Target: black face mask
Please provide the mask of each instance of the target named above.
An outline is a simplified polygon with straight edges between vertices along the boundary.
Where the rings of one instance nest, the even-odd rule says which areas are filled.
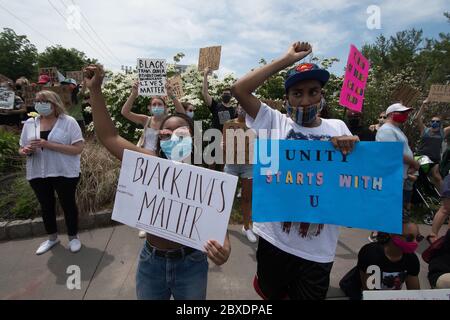
[[[223,94],[225,95],[222,95],[222,101],[225,103],[229,103],[231,100],[232,96],[227,94]]]
[[[20,85],[16,85],[15,87],[17,91],[20,91],[22,88],[22,86]]]

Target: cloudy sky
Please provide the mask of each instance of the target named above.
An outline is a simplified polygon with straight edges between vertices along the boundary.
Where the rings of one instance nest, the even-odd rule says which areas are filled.
[[[449,32],[450,26],[443,15],[443,11],[450,11],[449,0],[387,0],[383,1],[317,0],[312,1],[238,0],[128,0],[124,1],[108,0],[24,0],[20,1],[0,0],[0,28],[8,27],[27,36],[41,53],[47,46],[59,44],[67,48],[74,47],[99,60],[112,70],[120,70],[121,65],[135,66],[137,58],[165,58],[171,61],[175,53],[182,52],[186,55],[181,64],[197,64],[199,47],[222,45],[222,57],[220,75],[231,72],[240,76],[256,66],[262,57],[269,61],[281,55],[291,43],[298,40],[312,43],[315,56],[323,57],[336,57],[341,60],[331,71],[342,73],[351,42],[360,48],[364,43],[370,43],[381,33],[388,36],[409,28],[423,29],[425,37],[437,37],[440,32]],[[372,30],[367,27],[367,21],[372,14],[366,12],[371,4],[379,7],[381,28]],[[79,30],[71,28],[77,20],[75,6],[80,8],[81,26]]]

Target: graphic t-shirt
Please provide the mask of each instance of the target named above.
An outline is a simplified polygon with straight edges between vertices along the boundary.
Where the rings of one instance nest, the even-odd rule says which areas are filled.
[[[420,269],[420,265],[418,257],[414,253],[408,254],[403,254],[403,255],[400,261],[394,262],[390,261],[386,256],[384,252],[384,246],[377,243],[371,243],[364,246],[360,251],[358,255],[358,269],[363,272],[366,273],[369,266],[379,266],[381,273],[381,290],[401,290],[407,276],[418,276]]]
[[[215,128],[221,131],[222,133],[223,129],[223,125],[228,121],[236,118],[237,117],[236,113],[235,108],[231,107],[227,108],[222,103],[218,103],[216,100],[212,99],[212,103],[210,109],[210,110],[212,114],[212,122],[213,128]]]
[[[339,227],[332,225],[315,224],[305,223],[278,222],[276,223],[254,223],[254,231],[261,237],[275,246],[284,251],[307,260],[322,263],[326,263],[333,262],[335,254],[339,233]],[[328,141],[333,137],[337,136],[352,135],[343,121],[332,119],[323,119],[320,126],[313,128],[308,128],[298,125],[288,117],[277,110],[271,108],[265,104],[262,104],[255,120],[248,115],[246,119],[247,127],[254,129],[258,135],[258,130],[264,129],[268,130],[267,139],[310,140]]]

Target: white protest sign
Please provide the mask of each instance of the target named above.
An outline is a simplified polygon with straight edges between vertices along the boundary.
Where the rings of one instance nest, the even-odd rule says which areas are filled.
[[[14,107],[15,94],[14,91],[6,90],[5,90],[2,88],[0,88],[0,109],[3,109],[12,110]]]
[[[206,169],[126,150],[124,153],[113,212],[112,219],[119,222],[145,231],[162,238],[204,251],[204,246],[208,240],[215,240],[223,245],[232,208],[237,181],[237,177]]]
[[[381,290],[363,291],[363,300],[450,300],[450,289],[443,289],[441,290]]]
[[[166,60],[160,59],[137,59],[137,65],[139,80],[139,95],[144,96],[163,96],[167,95],[165,86],[166,82]]]

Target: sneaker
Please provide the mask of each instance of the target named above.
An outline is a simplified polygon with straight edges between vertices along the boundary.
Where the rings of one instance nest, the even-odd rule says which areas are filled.
[[[145,238],[146,236],[146,232],[144,231],[139,231],[138,235],[140,239],[141,238]]]
[[[42,243],[41,244],[37,250],[36,253],[36,255],[40,255],[43,254],[48,251],[54,246],[59,243],[59,239],[57,239],[53,241],[52,240],[48,240]]]
[[[80,251],[81,247],[81,243],[79,239],[77,237],[69,242],[69,248],[72,253],[76,253],[76,252]]]
[[[247,238],[251,243],[253,243],[257,242],[257,239],[255,235],[252,230],[253,229],[248,229],[247,231],[243,225],[242,230],[242,232]]]

